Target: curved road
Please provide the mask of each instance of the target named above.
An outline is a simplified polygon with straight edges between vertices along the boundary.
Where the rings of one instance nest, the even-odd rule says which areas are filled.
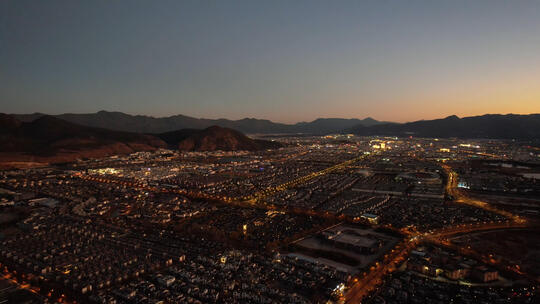
[[[443,166],[448,175],[448,182],[446,186],[446,191],[455,198],[456,203],[463,203],[487,210],[505,216],[510,221],[498,222],[485,222],[477,224],[464,224],[437,230],[427,233],[408,232],[408,237],[396,246],[383,262],[383,264],[377,264],[370,269],[369,273],[360,274],[357,278],[353,279],[352,285],[343,299],[345,303],[361,303],[364,298],[370,294],[382,283],[385,276],[395,270],[406,258],[409,253],[419,242],[428,240],[435,241],[439,241],[443,238],[458,234],[463,234],[480,231],[517,228],[524,228],[530,226],[526,220],[518,216],[506,211],[498,209],[483,201],[472,199],[461,192],[457,187],[457,174],[448,166]]]

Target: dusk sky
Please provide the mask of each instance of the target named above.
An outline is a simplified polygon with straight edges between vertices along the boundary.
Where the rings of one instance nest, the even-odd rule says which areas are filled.
[[[366,118],[400,122],[444,117],[450,115],[466,116],[490,113],[540,113],[540,1],[381,1],[45,1],[16,1],[0,1],[0,113],[85,113],[106,110],[157,116],[181,114],[198,117],[237,119],[247,117],[263,118],[281,122],[309,121],[321,117]]]

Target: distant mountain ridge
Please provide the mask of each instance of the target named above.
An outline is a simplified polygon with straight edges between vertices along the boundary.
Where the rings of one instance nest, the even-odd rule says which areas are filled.
[[[158,134],[182,131],[187,133],[186,129],[195,129],[199,130],[214,126],[232,129],[245,133],[276,134],[291,134],[300,133],[318,135],[333,133],[353,133],[359,135],[407,136],[424,137],[439,137],[521,139],[535,139],[540,140],[540,114],[519,115],[515,114],[490,114],[460,118],[454,115],[442,119],[426,120],[404,123],[396,123],[380,122],[371,118],[361,120],[357,119],[323,118],[309,122],[302,122],[294,124],[280,124],[268,120],[248,118],[239,120],[215,119],[201,119],[180,115],[161,118],[156,118],[148,116],[126,114],[119,112],[111,112],[102,111],[92,114],[64,114],[53,116],[80,125],[137,133]],[[45,115],[38,113],[25,115],[10,115],[19,122],[2,122],[10,125],[32,121]]]
[[[364,136],[371,136],[375,135],[388,136],[438,137],[443,138],[453,137],[462,138],[481,138],[504,139],[540,139],[540,114],[531,114],[527,115],[509,114],[504,115],[498,114],[488,114],[484,115],[460,118],[454,115],[442,119],[428,120],[424,120],[400,124],[396,123],[381,124],[369,127],[358,125],[347,130],[348,132]]]
[[[203,129],[213,126],[218,126],[232,129],[251,134],[258,133],[262,134],[291,133],[326,134],[340,132],[358,125],[371,126],[382,123],[372,118],[361,119],[321,118],[317,119],[311,122],[302,122],[294,124],[288,124],[276,123],[269,120],[262,119],[246,118],[240,120],[195,118],[183,115],[177,115],[159,118],[141,115],[131,115],[120,112],[100,111],[96,113],[84,114],[62,114],[53,116],[70,122],[92,127],[105,128],[120,131],[143,133],[151,133],[155,134],[173,131],[181,129]],[[13,114],[14,117],[22,121],[29,122],[44,115],[40,113],[32,114]]]

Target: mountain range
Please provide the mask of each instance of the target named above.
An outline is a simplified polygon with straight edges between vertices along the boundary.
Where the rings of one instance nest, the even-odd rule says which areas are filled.
[[[74,123],[87,126],[101,128],[106,128],[119,131],[142,133],[161,133],[191,128],[192,129],[203,129],[212,126],[218,126],[233,129],[244,133],[253,134],[257,133],[264,134],[294,133],[321,134],[337,133],[344,130],[358,125],[367,126],[377,125],[383,123],[371,118],[362,119],[320,118],[310,122],[302,122],[294,124],[290,124],[276,123],[269,120],[249,118],[245,118],[240,120],[195,118],[183,115],[177,115],[159,118],[141,115],[131,115],[119,112],[100,111],[96,113],[84,114],[65,114],[53,115],[54,117]],[[33,114],[13,114],[14,117],[22,121],[29,122],[45,115],[41,113],[35,113]]]
[[[193,129],[184,129],[166,133],[154,134],[145,134],[105,129],[80,125],[54,117],[45,115],[28,122],[21,121],[10,115],[0,114],[0,162],[6,163],[19,162],[66,162],[73,161],[79,158],[92,158],[120,154],[127,154],[140,151],[151,151],[161,148],[170,147],[181,150],[190,151],[209,151],[222,150],[226,151],[245,150],[261,150],[281,147],[281,143],[252,139],[235,130],[213,126],[203,130]]]
[[[0,114],[0,151],[3,160],[8,159],[15,161],[39,160],[48,159],[56,162],[73,160],[77,158],[88,157],[99,157],[116,154],[125,154],[140,151],[149,151],[166,146],[165,142],[155,136],[90,127],[75,124],[50,116],[42,116],[30,122],[23,122],[9,115]]]
[[[400,124],[394,123],[388,123],[371,126],[364,126],[360,125],[347,129],[346,131],[357,135],[366,136],[380,135],[381,136],[399,136],[432,137],[447,138],[451,137],[462,138],[480,138],[503,139],[529,139],[540,140],[540,114],[519,115],[513,114],[500,115],[498,114],[488,114],[486,115],[460,118],[454,115],[442,119],[428,120],[424,120]]]
[[[514,139],[540,139],[540,114],[519,115],[515,114],[491,114],[460,118],[454,115],[442,119],[426,120],[404,123],[381,122],[371,118],[361,119],[320,118],[310,122],[301,122],[294,124],[284,124],[262,119],[247,118],[239,120],[194,118],[188,116],[180,115],[158,118],[140,115],[131,115],[120,112],[100,111],[92,114],[62,114],[53,116],[73,123],[91,127],[104,128],[120,131],[140,133],[157,134],[172,132],[183,129],[203,129],[213,126],[218,126],[231,129],[250,134],[304,134],[321,135],[333,133],[353,133],[359,135],[401,136],[432,137],[487,138]],[[46,114],[36,113],[34,114],[17,114],[12,117],[25,122],[30,122]]]

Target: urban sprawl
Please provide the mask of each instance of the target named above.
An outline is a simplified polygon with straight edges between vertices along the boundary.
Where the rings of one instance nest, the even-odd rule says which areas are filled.
[[[539,303],[540,249],[537,224],[540,219],[540,149],[515,141],[336,136],[276,136],[271,139],[285,143],[285,148],[255,152],[183,152],[163,150],[97,159],[82,159],[76,162],[29,169],[0,171],[0,295],[24,303],[418,303]]]

